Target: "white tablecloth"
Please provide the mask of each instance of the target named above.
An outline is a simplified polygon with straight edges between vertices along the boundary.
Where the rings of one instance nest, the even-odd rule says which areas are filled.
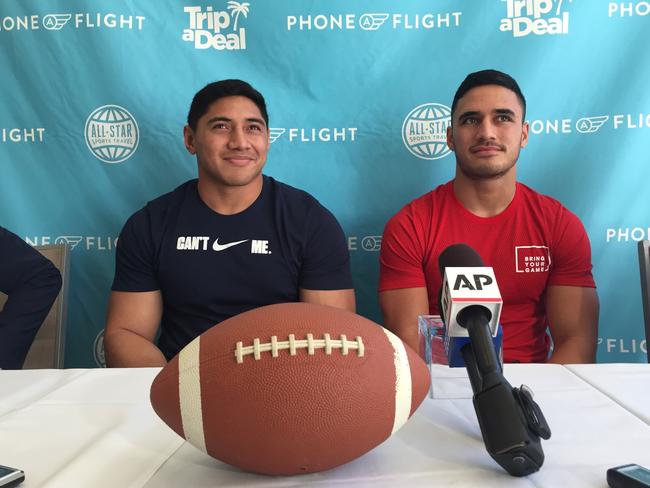
[[[610,364],[608,365],[571,365],[567,366],[571,371],[628,410],[650,425],[650,364]]]
[[[646,386],[650,377],[650,365],[628,365],[561,366],[553,365],[506,365],[505,374],[513,385],[527,384],[534,390],[553,432],[552,439],[542,442],[546,459],[541,471],[525,478],[511,478],[488,456],[483,444],[471,400],[471,389],[464,369],[434,369],[434,399],[427,398],[411,420],[388,441],[355,461],[327,472],[295,477],[267,477],[245,473],[206,456],[181,439],[159,420],[149,405],[148,390],[157,369],[101,370],[0,371],[0,464],[18,467],[26,472],[25,487],[115,487],[302,486],[399,486],[606,487],[605,474],[607,468],[631,462],[650,466],[650,432]]]
[[[96,369],[92,370],[46,370],[0,371],[0,464],[23,469],[26,475],[25,488],[38,486],[99,488],[104,487],[141,487],[156,471],[184,442],[156,416],[149,404],[148,388],[158,369],[108,370]]]

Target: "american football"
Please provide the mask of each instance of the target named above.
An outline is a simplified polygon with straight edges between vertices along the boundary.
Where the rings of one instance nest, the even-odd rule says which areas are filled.
[[[423,360],[394,334],[368,319],[341,309],[305,303],[287,303],[261,307],[235,316],[208,330],[190,343],[162,369],[152,383],[150,395],[152,406],[161,419],[183,438],[212,457],[251,472],[273,475],[292,475],[326,470],[353,460],[377,446],[398,430],[411,416],[423,400],[429,388],[429,372]]]

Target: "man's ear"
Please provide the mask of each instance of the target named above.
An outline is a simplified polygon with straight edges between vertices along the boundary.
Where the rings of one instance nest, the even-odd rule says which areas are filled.
[[[189,153],[193,155],[196,154],[196,149],[194,145],[194,132],[189,125],[184,125],[184,142],[185,146]]]
[[[446,135],[447,144],[449,148],[451,151],[455,151],[455,147],[453,139],[453,130],[451,125],[447,126]]]
[[[521,138],[520,147],[523,148],[527,145],[529,138],[529,123],[525,121],[522,127],[522,133]]]

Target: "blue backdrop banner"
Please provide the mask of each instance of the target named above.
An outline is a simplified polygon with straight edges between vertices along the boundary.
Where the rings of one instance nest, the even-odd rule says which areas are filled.
[[[650,2],[589,0],[484,0],[390,1],[386,0],[178,1],[3,0],[0,4],[0,65],[3,79],[0,112],[0,223],[34,245],[66,241],[72,247],[68,315],[66,367],[103,365],[102,333],[113,271],[117,236],[126,219],[146,202],[196,176],[196,160],[183,147],[183,125],[193,94],[209,82],[230,77],[247,80],[267,97],[272,143],[265,173],[311,193],[337,216],[347,235],[360,314],[381,322],[377,301],[378,254],[384,224],[401,206],[454,176],[454,158],[444,142],[453,94],[467,73],[493,67],[517,78],[527,99],[531,138],[518,163],[519,180],[557,199],[581,218],[591,239],[595,277],[601,301],[598,361],[646,361],[636,244],[650,235],[647,143],[650,133],[650,59],[644,51],[650,26]]]

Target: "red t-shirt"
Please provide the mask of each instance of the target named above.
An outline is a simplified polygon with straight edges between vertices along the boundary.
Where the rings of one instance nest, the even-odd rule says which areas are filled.
[[[439,314],[438,298],[441,285],[438,263],[438,255],[451,244],[466,243],[477,251],[486,265],[493,268],[504,303],[500,319],[504,333],[504,361],[509,362],[546,362],[551,342],[546,334],[545,291],[549,285],[596,287],[592,275],[590,243],[581,221],[556,200],[536,192],[521,183],[517,184],[514,199],[504,211],[496,216],[487,218],[476,216],[463,207],[454,194],[452,180],[408,204],[387,223],[381,245],[379,291],[426,286],[428,295],[430,314]]]

